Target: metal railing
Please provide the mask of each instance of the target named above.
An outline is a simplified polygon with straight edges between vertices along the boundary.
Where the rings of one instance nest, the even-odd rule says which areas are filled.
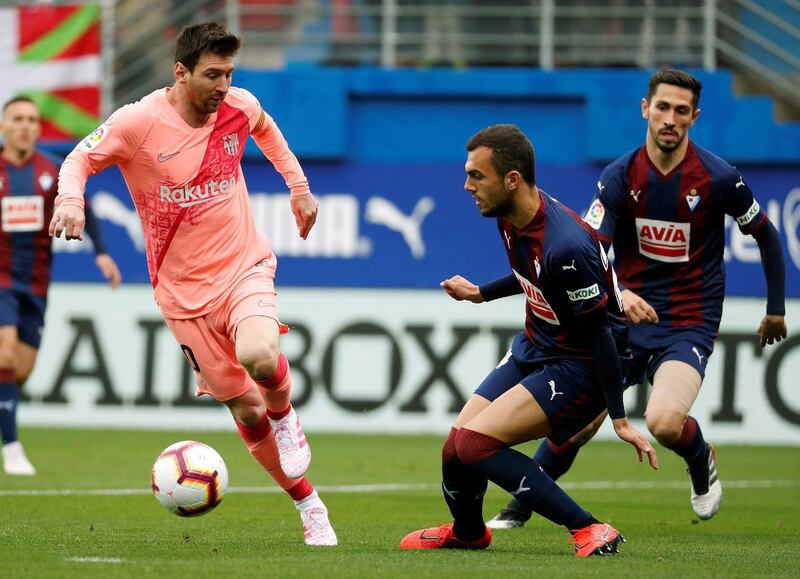
[[[309,62],[320,65],[403,67],[453,67],[522,66],[546,68],[608,66],[652,68],[663,65],[706,68],[727,67],[800,110],[800,0],[96,0],[103,8],[103,99],[105,112],[172,82],[171,68],[175,34],[187,23],[202,20],[226,21],[230,29],[240,33],[245,41],[239,64],[250,67],[279,68],[291,62]],[[92,0],[49,0],[49,4],[71,4]],[[36,2],[0,0],[0,6]]]

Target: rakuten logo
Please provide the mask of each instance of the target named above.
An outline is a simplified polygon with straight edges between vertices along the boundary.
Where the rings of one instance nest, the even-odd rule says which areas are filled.
[[[203,184],[197,185],[188,185],[184,187],[172,189],[165,185],[160,185],[160,199],[165,202],[178,204],[181,207],[188,207],[209,201],[221,195],[225,195],[232,191],[235,185],[235,177],[218,181],[213,179]]]
[[[689,261],[690,223],[679,223],[647,219],[636,217],[636,223],[639,251],[643,255],[659,261],[672,263]]]

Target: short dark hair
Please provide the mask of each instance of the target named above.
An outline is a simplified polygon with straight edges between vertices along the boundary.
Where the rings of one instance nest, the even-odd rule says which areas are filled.
[[[19,95],[12,98],[6,102],[3,106],[2,111],[5,112],[10,105],[20,102],[24,102],[32,104],[38,107],[37,103],[29,96]]]
[[[498,124],[483,129],[471,137],[466,145],[466,151],[472,151],[482,146],[489,147],[492,151],[491,164],[499,175],[503,177],[512,170],[517,170],[528,184],[535,185],[535,157],[533,147],[530,141],[526,136],[515,124]]]
[[[233,56],[238,52],[241,46],[241,39],[227,31],[223,24],[213,22],[200,23],[188,25],[182,29],[176,41],[175,62],[179,62],[192,72],[204,52],[208,52],[218,55]]]
[[[647,100],[649,102],[660,84],[667,84],[690,90],[693,95],[692,104],[695,109],[699,103],[702,86],[701,81],[694,76],[682,70],[665,68],[655,73],[649,78]]]

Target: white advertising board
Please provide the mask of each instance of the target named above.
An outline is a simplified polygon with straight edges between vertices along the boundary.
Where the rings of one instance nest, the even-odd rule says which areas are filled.
[[[407,433],[445,433],[466,398],[504,354],[512,336],[522,328],[524,310],[521,297],[480,305],[454,301],[438,290],[349,290],[327,289],[282,289],[279,298],[282,319],[293,328],[281,341],[293,370],[293,398],[308,431]],[[36,368],[24,390],[30,399],[20,405],[20,424],[95,427],[233,429],[229,412],[211,400],[195,399],[192,375],[182,353],[155,306],[149,286],[127,286],[115,291],[99,285],[56,284],[51,288],[43,343]],[[800,323],[800,301],[787,304],[790,339],[761,351],[755,331],[765,309],[761,300],[727,299],[719,340],[708,366],[706,380],[692,414],[698,418],[708,439],[718,442],[800,445],[800,337],[794,324]],[[643,388],[635,387],[625,394],[630,415],[641,414]],[[600,436],[614,436],[608,428]]]

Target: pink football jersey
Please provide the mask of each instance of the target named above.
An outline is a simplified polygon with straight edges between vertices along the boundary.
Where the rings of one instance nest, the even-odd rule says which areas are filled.
[[[269,158],[283,176],[293,195],[309,193],[308,183],[298,162],[272,119],[264,113],[256,98],[246,90],[231,87],[219,109],[200,129],[189,126],[167,100],[168,88],[155,91],[137,102],[120,108],[101,126],[78,145],[63,163],[59,178],[59,202],[80,202],[87,177],[114,164],[119,166],[140,217],[145,237],[148,267],[158,305],[167,318],[182,319],[204,315],[221,304],[228,291],[244,272],[261,260],[274,259],[268,239],[256,226],[240,162],[248,135],[258,133],[260,142],[266,139]]]

